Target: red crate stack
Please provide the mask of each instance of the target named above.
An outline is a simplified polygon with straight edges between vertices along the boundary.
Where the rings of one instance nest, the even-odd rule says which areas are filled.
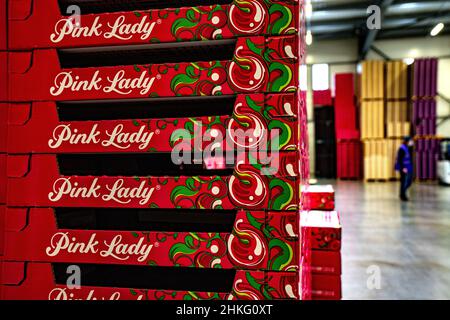
[[[313,300],[332,300],[341,299],[342,295],[341,284],[341,227],[339,214],[335,211],[306,211],[302,213],[301,220],[302,248],[304,252],[304,258],[307,262],[308,269],[311,279],[311,291],[310,295]]]
[[[311,283],[311,298],[315,300],[340,299],[342,295],[341,284],[341,227],[339,214],[335,211],[335,201],[334,190],[331,185],[311,185],[302,187],[302,193],[303,209],[308,211],[302,212],[301,221],[302,247],[304,264],[307,268]]]
[[[314,106],[329,106],[333,105],[333,101],[331,91],[330,89],[326,90],[314,90],[313,93],[313,102]]]
[[[4,53],[7,49],[7,1],[5,0],[1,0],[0,3],[0,51]]]
[[[335,120],[337,144],[337,178],[346,178],[357,179],[361,177],[361,152],[360,133],[357,124],[357,112],[355,103],[354,82],[354,74],[335,74]]]
[[[197,7],[151,8],[161,2],[137,4],[133,12],[125,2],[107,1],[95,7],[81,0],[69,2],[80,6],[81,17],[61,15],[65,10],[58,0],[9,1],[8,32],[9,53],[2,55],[2,63],[8,67],[7,82],[2,82],[4,107],[8,125],[2,134],[4,148],[2,164],[7,168],[7,194],[4,214],[4,260],[1,272],[0,298],[5,299],[256,299],[309,299],[314,292],[310,287],[315,263],[322,264],[322,257],[309,259],[310,249],[301,237],[300,221],[303,203],[300,188],[309,179],[307,129],[305,96],[298,90],[299,66],[305,61],[303,1],[220,1]],[[81,271],[81,290],[67,288],[67,268],[76,264]]]
[[[302,195],[303,206],[302,206],[304,210],[310,210],[333,211],[335,208],[335,195],[334,190],[332,185],[310,185],[301,187]]]
[[[2,279],[1,272],[3,260],[4,244],[3,236],[4,230],[4,222],[6,207],[6,179],[7,175],[6,171],[7,147],[6,149],[7,127],[7,106],[8,78],[7,65],[8,67],[7,58],[7,4],[6,0],[1,0],[0,3],[0,284]]]

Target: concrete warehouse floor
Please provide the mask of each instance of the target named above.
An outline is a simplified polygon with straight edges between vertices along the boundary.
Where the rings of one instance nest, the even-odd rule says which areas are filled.
[[[450,187],[444,187],[433,184],[414,184],[410,190],[410,202],[404,204],[398,200],[398,183],[367,183],[348,181],[320,181],[319,184],[333,184],[336,191],[336,208],[340,211],[343,228],[343,246],[342,250],[343,268],[342,282],[344,299],[450,299]],[[375,284],[373,276],[380,271],[380,289],[369,289],[367,282]]]

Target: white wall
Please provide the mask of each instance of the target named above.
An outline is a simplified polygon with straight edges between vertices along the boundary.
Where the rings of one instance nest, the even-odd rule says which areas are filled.
[[[438,71],[438,92],[444,96],[450,99],[450,36],[439,36],[437,37],[411,38],[405,39],[383,40],[376,41],[374,44],[380,50],[393,59],[413,58],[424,57],[443,57],[439,60]],[[307,64],[324,63],[330,63],[330,86],[334,93],[334,75],[337,73],[356,73],[356,64],[354,63],[358,58],[358,44],[357,40],[328,40],[326,41],[314,41],[312,46],[308,47],[308,55]],[[309,135],[311,150],[311,172],[314,173],[314,126],[310,123]],[[441,99],[438,99],[438,116],[444,116],[450,114],[450,105]],[[308,102],[309,110],[309,119],[312,120],[313,114],[312,110],[311,71],[309,70],[308,82],[309,86]],[[450,120],[438,128],[438,134],[444,136],[450,136]],[[382,59],[377,54],[371,51],[367,56],[367,59]]]

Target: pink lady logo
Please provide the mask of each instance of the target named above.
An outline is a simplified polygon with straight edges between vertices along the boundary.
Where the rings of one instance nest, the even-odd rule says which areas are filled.
[[[145,244],[142,236],[137,243],[130,244],[121,242],[123,239],[121,235],[117,235],[110,241],[103,241],[103,244],[96,240],[96,233],[93,233],[87,242],[78,241],[78,238],[70,236],[68,232],[59,232],[54,234],[50,241],[50,245],[46,249],[46,254],[51,257],[57,256],[61,253],[84,254],[95,254],[99,253],[101,257],[106,258],[112,257],[117,260],[124,261],[128,260],[132,256],[136,256],[138,262],[145,262],[147,259],[153,247],[153,244]]]
[[[105,25],[100,22],[100,17],[95,18],[91,25],[86,25],[76,26],[71,18],[65,18],[58,21],[55,25],[54,32],[50,36],[50,40],[54,43],[58,43],[62,41],[67,37],[72,38],[83,38],[102,37],[106,39],[117,39],[125,41],[130,39],[135,35],[139,35],[141,40],[145,40],[149,39],[154,29],[157,22],[151,22],[147,15],[143,15],[140,21],[136,23],[127,23],[126,16],[121,15],[112,23],[109,22]]]
[[[113,185],[107,185],[103,186],[98,184],[98,178],[95,178],[92,182],[90,186],[79,186],[79,182],[72,182],[70,178],[58,178],[53,185],[53,191],[48,194],[48,199],[53,202],[57,202],[65,197],[72,198],[100,198],[107,203],[111,201],[122,204],[128,204],[134,199],[140,199],[139,204],[144,205],[148,203],[156,187],[151,187],[146,186],[147,182],[143,180],[138,187],[124,187],[125,183],[123,179],[117,179]],[[100,193],[101,189],[105,189],[109,192],[105,194]]]
[[[81,296],[79,290],[71,290],[67,288],[56,288],[51,290],[48,296],[48,300],[120,300],[121,296],[119,292],[114,292],[108,297],[102,296],[98,296],[94,290],[90,290],[86,296]],[[141,300],[144,298],[143,295],[136,296],[136,300]],[[76,292],[76,296],[74,293],[72,292]]]
[[[53,149],[56,149],[60,147],[65,143],[72,145],[87,144],[100,144],[104,147],[113,147],[124,150],[128,149],[134,144],[138,145],[139,150],[143,150],[147,149],[155,132],[148,132],[145,126],[141,126],[137,132],[124,132],[124,124],[117,124],[111,131],[106,130],[102,133],[98,128],[98,124],[94,124],[89,132],[82,133],[77,129],[72,129],[71,124],[64,124],[56,127],[53,132],[53,137],[48,142],[48,146]],[[107,136],[107,138],[102,139],[98,136]]]
[[[146,69],[144,70],[139,77],[129,78],[125,78],[125,70],[118,71],[112,78],[108,76],[105,81],[102,77],[98,69],[93,75],[91,79],[85,80],[81,80],[79,76],[73,74],[73,71],[59,73],[54,80],[54,85],[50,89],[50,94],[57,97],[67,90],[74,92],[102,91],[105,93],[111,93],[113,92],[122,95],[128,95],[134,90],[140,90],[139,93],[144,96],[148,94],[152,87],[156,78],[161,76],[150,77]]]

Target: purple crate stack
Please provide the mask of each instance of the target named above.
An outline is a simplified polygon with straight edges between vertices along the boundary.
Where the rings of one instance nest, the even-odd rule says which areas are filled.
[[[416,177],[420,180],[436,180],[436,168],[440,150],[439,144],[439,140],[435,138],[420,138],[416,142],[415,164],[416,163],[415,169]]]
[[[416,136],[435,136],[437,128],[436,113],[436,100],[432,99],[427,99],[425,100],[417,100],[413,101],[413,121],[414,131]]]
[[[416,139],[416,152],[415,154],[416,178],[420,180],[436,180],[436,169],[439,151],[439,141],[436,137],[437,125],[436,97],[437,93],[437,74],[438,60],[434,58],[427,58],[425,59],[419,59],[415,60],[412,76],[413,77],[412,90],[412,102],[413,108],[412,123],[414,132]]]
[[[428,58],[424,59],[416,59],[414,63],[413,80],[413,90],[412,94],[413,98],[419,99],[428,98],[434,98],[437,94],[437,72],[438,60],[435,58]]]

